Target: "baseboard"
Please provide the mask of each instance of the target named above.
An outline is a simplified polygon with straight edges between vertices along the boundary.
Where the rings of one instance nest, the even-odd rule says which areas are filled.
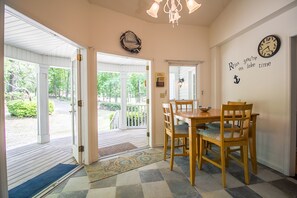
[[[279,172],[285,175],[286,175],[284,172],[283,168],[269,162],[260,158],[257,158],[257,162],[266,166]]]

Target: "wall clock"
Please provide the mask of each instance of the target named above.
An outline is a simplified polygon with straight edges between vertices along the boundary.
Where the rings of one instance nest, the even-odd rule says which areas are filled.
[[[273,56],[279,51],[281,44],[280,38],[278,36],[274,35],[269,35],[262,39],[258,46],[258,53],[261,57],[266,58],[272,57]]]
[[[137,36],[134,32],[130,31],[127,31],[121,35],[120,40],[121,45],[123,49],[132,53],[139,53],[141,49],[141,39],[137,37]]]

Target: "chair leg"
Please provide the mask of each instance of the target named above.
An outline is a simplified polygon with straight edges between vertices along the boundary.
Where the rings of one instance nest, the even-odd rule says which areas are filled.
[[[175,148],[174,143],[174,139],[175,138],[171,137],[171,154],[170,158],[171,156],[170,161],[170,170],[173,170],[174,154],[174,150]]]
[[[244,162],[244,156],[243,153],[244,155],[244,151],[243,147],[240,147],[240,151],[241,161]]]
[[[183,150],[183,154],[186,154],[187,150],[187,139],[185,136],[183,139],[183,145],[184,143]]]
[[[229,165],[229,154],[231,153],[230,148],[231,147],[227,147],[226,156],[225,155],[226,159],[226,163],[225,161],[226,165],[227,168]]]
[[[199,139],[200,143],[198,153],[199,153],[198,156],[199,160],[198,161],[198,169],[201,170],[202,168],[202,159],[204,144],[204,142],[201,135]]]
[[[248,163],[248,146],[246,145],[244,146],[243,147],[243,156],[244,170],[245,182],[248,186],[249,182],[249,174],[248,170],[249,172]]]
[[[197,134],[196,139],[196,156],[197,166],[199,162],[198,163],[199,159],[199,153],[200,145],[199,147],[200,143],[199,145],[200,140],[200,136],[201,135]]]
[[[222,184],[225,189],[226,187],[226,169],[225,158],[226,160],[225,155],[225,148],[223,147],[221,147],[221,152],[220,150],[221,154],[221,162],[222,178]]]
[[[166,132],[164,132],[165,136],[164,134],[164,161],[166,161],[166,156],[168,144],[168,134],[167,136]]]

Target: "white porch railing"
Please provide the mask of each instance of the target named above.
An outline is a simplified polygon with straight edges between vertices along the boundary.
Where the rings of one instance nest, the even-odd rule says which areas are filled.
[[[146,105],[140,105],[134,104],[136,105],[127,105],[126,113],[127,117],[126,120],[127,128],[146,128],[147,126],[147,109]],[[120,124],[119,123],[120,119],[119,118],[120,114],[119,111],[116,111],[111,120],[110,125],[110,129],[115,129],[119,128]]]
[[[116,110],[110,122],[110,129],[118,129],[119,127],[119,112],[121,111],[117,110],[117,112]]]
[[[146,105],[139,105],[135,104],[137,105],[127,105],[127,128],[146,128],[147,124],[147,112]]]

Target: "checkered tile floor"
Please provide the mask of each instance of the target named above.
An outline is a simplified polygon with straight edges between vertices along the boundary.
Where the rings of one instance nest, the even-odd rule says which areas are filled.
[[[228,168],[227,179],[227,188],[222,188],[221,181],[221,170],[207,163],[204,164],[202,170],[196,170],[196,184],[194,187],[190,185],[189,178],[189,161],[188,157],[176,157],[173,172],[169,168],[169,160],[159,162],[134,170],[108,178],[93,183],[89,183],[85,170],[83,169],[61,184],[46,197],[51,198],[60,197],[83,198],[100,198],[159,198],[173,198],[211,197],[227,198],[232,197],[245,197],[249,198],[258,197],[278,198],[287,197],[297,197],[297,180],[285,176],[273,170],[258,164],[258,175],[250,174],[250,185],[244,185],[244,179],[243,170],[231,161]]]

